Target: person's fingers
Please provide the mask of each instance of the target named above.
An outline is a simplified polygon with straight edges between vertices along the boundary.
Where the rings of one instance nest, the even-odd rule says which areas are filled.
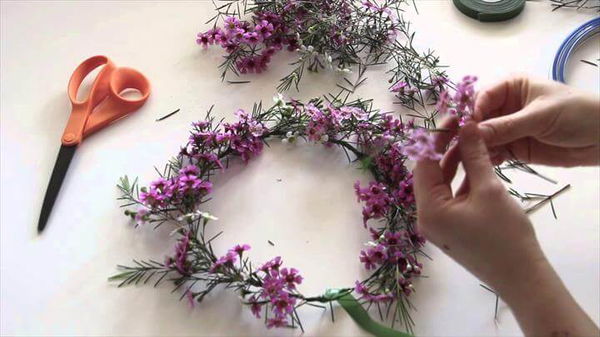
[[[490,159],[492,163],[493,166],[497,166],[503,163],[507,158],[504,154],[500,154],[490,157]]]
[[[435,139],[435,144],[434,142],[436,152],[440,153],[444,153],[447,147],[450,142],[458,132],[458,119],[454,116],[448,116],[442,123],[439,128],[442,131],[437,132]]]
[[[438,162],[429,159],[425,159],[417,162],[413,172],[414,189],[417,207],[428,207],[441,201],[445,201],[452,198],[452,193],[449,185],[444,182],[443,174]]]
[[[474,118],[477,122],[495,116],[492,112],[497,111],[504,105],[507,100],[510,87],[509,80],[505,80],[478,92],[475,98],[474,113]]]
[[[459,149],[463,165],[470,184],[474,188],[481,186],[486,184],[494,178],[494,174],[486,145],[475,123],[469,122],[461,129],[459,136]]]
[[[579,166],[598,165],[600,154],[598,146],[592,146],[577,148],[567,148],[550,145],[534,140],[536,139],[527,138],[511,143],[508,151],[503,152],[503,159],[516,159],[526,163],[539,164],[553,166],[568,167]]]
[[[444,180],[445,183],[450,185],[456,173],[460,159],[460,153],[457,145],[453,145],[446,153],[442,159],[440,165],[442,169]]]
[[[535,104],[531,104],[518,112],[486,120],[480,123],[478,127],[487,145],[491,147],[508,143],[525,137],[538,135],[545,127],[547,121],[544,121],[541,114],[537,113],[538,109]]]
[[[495,84],[477,93],[475,100],[474,111],[474,120],[478,122],[484,120],[513,113],[523,108],[523,96],[530,86],[528,76],[520,75],[522,76],[514,76]]]
[[[415,195],[418,205],[426,205],[431,204],[431,201],[438,200],[447,200],[452,197],[452,193],[450,187],[446,182],[441,168],[438,162],[429,159],[425,159],[417,162],[413,172],[414,176],[414,183]],[[445,131],[441,131],[436,135],[434,144],[436,152],[443,153],[447,146],[456,134],[458,129],[458,122],[456,118],[452,116],[447,118],[440,126],[441,129],[445,129]]]
[[[533,163],[537,163],[545,165],[565,167],[588,166],[597,166],[600,162],[600,149],[596,146],[589,146],[581,148],[563,148],[536,142],[534,146],[532,143],[530,161]]]

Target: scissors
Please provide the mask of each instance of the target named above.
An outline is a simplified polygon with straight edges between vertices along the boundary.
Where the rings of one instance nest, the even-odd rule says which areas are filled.
[[[80,64],[73,73],[68,83],[68,95],[72,105],[71,114],[62,136],[60,149],[44,199],[38,224],[38,234],[44,230],[53,206],[75,151],[84,138],[135,111],[139,109],[146,101],[150,93],[150,83],[140,72],[130,68],[118,67],[106,56],[93,56]],[[104,66],[93,81],[89,95],[85,100],[77,100],[77,92],[85,77],[92,71],[100,66]],[[121,96],[126,89],[135,89],[140,92],[141,97],[133,99]]]

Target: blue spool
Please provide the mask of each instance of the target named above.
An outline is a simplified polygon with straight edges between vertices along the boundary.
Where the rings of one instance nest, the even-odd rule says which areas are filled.
[[[552,72],[552,76],[553,80],[565,83],[565,69],[568,61],[571,55],[578,47],[597,34],[600,33],[600,16],[585,23],[570,34],[561,45],[557,52],[553,63]]]

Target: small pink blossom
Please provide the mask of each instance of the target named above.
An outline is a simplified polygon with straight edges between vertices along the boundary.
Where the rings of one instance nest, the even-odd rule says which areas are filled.
[[[415,128],[409,134],[407,144],[396,143],[395,145],[399,147],[402,154],[406,156],[411,160],[421,160],[425,159],[436,160],[440,160],[443,156],[435,150],[434,137],[428,133],[424,128]]]

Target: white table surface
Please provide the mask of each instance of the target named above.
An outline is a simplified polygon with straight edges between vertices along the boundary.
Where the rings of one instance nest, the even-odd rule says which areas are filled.
[[[1,1],[1,270],[0,324],[2,335],[52,335],[171,336],[190,335],[299,336],[300,330],[267,330],[229,291],[217,291],[193,310],[171,293],[168,283],[156,289],[146,286],[118,289],[107,281],[117,264],[127,264],[133,258],[161,258],[173,250],[167,230],[134,229],[118,207],[116,181],[122,174],[137,175],[145,184],[155,177],[153,165],[162,165],[186,141],[189,122],[201,118],[208,107],[215,103],[215,115],[230,118],[237,107],[250,108],[254,101],[271,99],[277,79],[288,70],[289,57],[276,57],[271,70],[248,85],[232,86],[220,82],[216,68],[221,50],[201,51],[194,38],[212,13],[209,1],[53,1],[19,2]],[[208,209],[219,217],[218,225],[226,232],[216,245],[221,251],[238,242],[251,243],[254,262],[281,254],[287,265],[299,268],[306,279],[300,290],[308,294],[318,294],[328,287],[346,286],[365,275],[356,256],[366,238],[351,185],[356,179],[369,179],[347,164],[343,153],[310,146],[286,147],[277,143],[243,170],[233,169],[216,181],[216,191]],[[547,1],[529,2],[521,15],[508,23],[479,23],[460,14],[448,0],[417,1],[421,13],[407,12],[417,32],[417,46],[434,48],[454,79],[465,74],[477,74],[483,86],[517,71],[547,78],[553,55],[565,35],[595,15],[568,11],[552,12]],[[522,191],[551,192],[569,183],[573,188],[555,200],[559,220],[554,220],[548,206],[531,216],[545,252],[576,299],[597,324],[600,320],[599,259],[599,168],[539,168],[560,182],[557,186],[523,174],[512,174]],[[65,89],[70,74],[79,62],[95,54],[107,54],[119,65],[136,67],[150,78],[154,90],[148,103],[137,113],[86,140],[76,153],[45,232],[39,237],[36,232],[38,216],[70,108]],[[426,278],[418,281],[412,300],[419,311],[413,312],[418,336],[509,336],[522,334],[507,306],[500,303],[498,323],[494,323],[494,296],[479,287],[477,280],[431,245],[425,249],[435,261],[424,261]],[[308,336],[365,336],[339,307],[333,324],[328,313],[310,307],[300,312]],[[399,109],[387,92],[382,73],[374,70],[360,95],[375,98],[375,105],[383,109]],[[570,73],[571,83],[598,93],[598,69],[575,61]],[[332,90],[335,81],[328,75],[311,76],[297,97],[306,98]],[[598,59],[598,39],[577,58]],[[153,121],[178,107],[182,111],[161,123]]]

